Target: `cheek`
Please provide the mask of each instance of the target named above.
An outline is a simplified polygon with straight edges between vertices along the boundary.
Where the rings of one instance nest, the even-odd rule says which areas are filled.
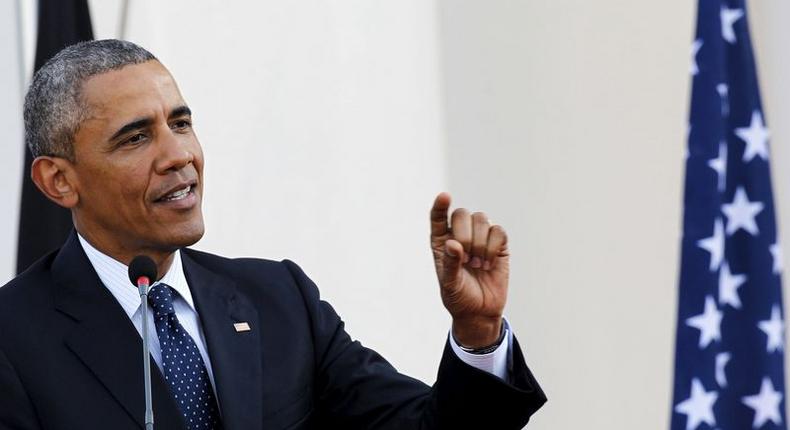
[[[127,206],[136,206],[145,200],[144,199],[145,189],[144,184],[139,184],[129,181],[125,181],[117,184],[118,190],[117,194]]]
[[[90,195],[98,204],[111,212],[119,213],[126,212],[128,217],[137,208],[143,208],[147,186],[147,177],[145,172],[126,166],[105,166],[95,172],[93,177]]]

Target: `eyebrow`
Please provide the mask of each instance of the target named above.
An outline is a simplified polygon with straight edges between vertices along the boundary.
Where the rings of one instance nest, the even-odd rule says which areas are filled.
[[[169,120],[175,117],[187,116],[191,116],[192,112],[190,108],[185,105],[184,105],[177,107],[172,110],[169,116]]]
[[[150,126],[155,120],[151,117],[147,117],[134,120],[126,124],[116,131],[110,139],[112,141],[132,131]],[[171,110],[168,119],[171,119],[176,117],[191,116],[192,113],[190,108],[185,105],[181,105]]]

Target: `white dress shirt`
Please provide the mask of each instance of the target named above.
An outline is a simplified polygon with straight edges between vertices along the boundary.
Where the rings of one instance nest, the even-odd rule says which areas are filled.
[[[140,308],[140,297],[137,290],[130,282],[128,276],[128,266],[99,251],[78,234],[79,240],[90,262],[104,285],[116,299],[132,322],[139,334],[142,334],[142,320]],[[176,251],[169,271],[156,283],[165,283],[177,292],[173,304],[176,315],[183,328],[194,340],[204,361],[212,385],[216,391],[213,373],[200,320],[184,272],[180,255],[180,251]],[[505,320],[505,337],[501,345],[489,354],[473,354],[462,350],[451,334],[449,340],[453,351],[466,364],[495,375],[504,380],[507,376],[508,359],[512,342],[512,332]],[[154,322],[154,313],[149,304],[148,320],[150,354],[158,366],[162,371],[161,349]]]
[[[137,288],[132,285],[128,276],[128,266],[97,250],[80,235],[77,236],[90,262],[104,285],[116,299],[132,322],[138,333],[142,336],[141,300]],[[165,283],[178,293],[174,297],[173,305],[177,318],[184,329],[192,338],[198,348],[207,370],[209,378],[216,393],[216,387],[210,359],[207,350],[204,334],[183,269],[180,255],[180,251],[176,251],[171,266],[165,275],[157,282],[152,284]],[[159,368],[163,371],[161,355],[161,348],[154,320],[154,312],[149,303],[148,306],[149,352]]]
[[[473,354],[462,350],[450,333],[449,338],[452,349],[459,358],[468,365],[495,375],[501,379],[507,380],[508,372],[508,362],[511,354],[510,347],[512,343],[512,331],[506,319],[503,322],[505,331],[504,338],[499,347],[492,352],[487,354]]]

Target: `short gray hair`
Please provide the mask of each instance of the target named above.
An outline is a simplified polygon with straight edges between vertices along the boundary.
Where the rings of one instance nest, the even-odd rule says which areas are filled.
[[[156,60],[155,56],[140,46],[127,41],[109,39],[103,40],[82,42],[66,47],[49,60],[35,74],[25,98],[24,107],[25,141],[34,157],[45,155],[62,157],[74,161],[74,138],[81,123],[88,116],[88,108],[81,99],[82,86],[90,77],[131,65]]]

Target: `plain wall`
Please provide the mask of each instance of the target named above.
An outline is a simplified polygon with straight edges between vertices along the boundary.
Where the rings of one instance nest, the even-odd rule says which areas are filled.
[[[196,247],[227,255],[293,259],[302,265],[348,322],[351,334],[379,350],[400,369],[431,383],[450,321],[440,303],[428,245],[427,214],[434,193],[449,188],[458,203],[487,213],[510,232],[513,273],[507,314],[550,401],[534,419],[529,429],[666,429],[670,413],[685,137],[689,99],[689,58],[696,13],[694,2],[645,3],[621,0],[469,1],[397,1],[207,2],[132,0],[127,37],[153,50],[172,71],[195,114],[196,128],[206,153],[206,236]],[[772,165],[781,226],[790,224],[790,152],[787,148],[790,85],[782,78],[790,72],[786,51],[788,5],[778,0],[751,2],[751,24],[767,117],[772,129]],[[18,197],[21,121],[14,121],[14,98],[0,101],[0,118],[9,122],[12,142],[2,152],[3,198],[14,203]],[[0,211],[0,277],[11,278],[15,259],[16,211]],[[120,0],[90,1],[98,37],[117,37]],[[27,67],[32,63],[31,0],[22,0]],[[4,93],[19,95],[18,68],[5,67],[0,77]],[[7,59],[17,45],[3,36],[0,52]]]

